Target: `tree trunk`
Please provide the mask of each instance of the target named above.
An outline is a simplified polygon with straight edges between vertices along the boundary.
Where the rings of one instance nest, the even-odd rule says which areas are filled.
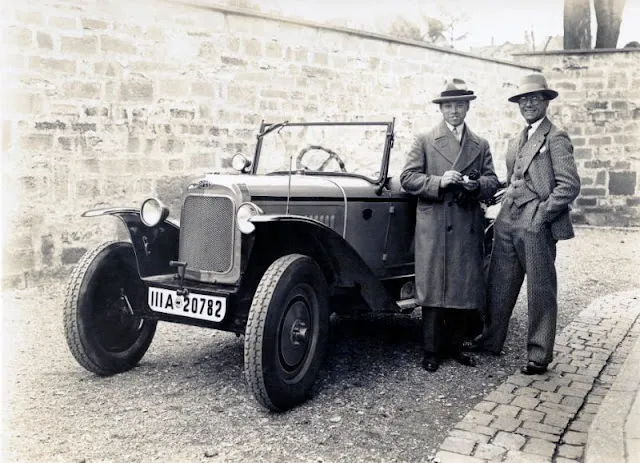
[[[591,17],[590,0],[564,0],[564,50],[581,49],[591,49]]]
[[[597,31],[595,48],[616,48],[620,32],[623,11],[625,4],[625,0],[594,0],[594,4],[597,23]]]

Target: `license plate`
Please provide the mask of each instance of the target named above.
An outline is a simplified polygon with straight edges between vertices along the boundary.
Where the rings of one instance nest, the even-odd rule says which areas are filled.
[[[226,313],[226,298],[222,297],[193,293],[189,293],[185,296],[178,295],[175,290],[154,287],[150,287],[148,294],[148,305],[153,311],[210,321],[219,322],[223,319]]]

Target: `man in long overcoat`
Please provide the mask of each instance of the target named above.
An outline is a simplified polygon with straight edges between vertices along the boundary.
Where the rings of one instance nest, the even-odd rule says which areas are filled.
[[[549,101],[557,97],[559,93],[549,88],[543,74],[524,76],[516,94],[508,99],[517,104],[528,126],[509,143],[506,158],[509,185],[501,209],[494,226],[494,242],[489,271],[488,299],[485,317],[486,327],[480,346],[495,354],[499,354],[506,339],[510,318],[526,273],[528,304],[528,362],[520,369],[525,375],[544,373],[552,359],[556,329],[557,307],[557,285],[555,263],[557,241],[572,238],[574,233],[569,214],[569,205],[580,193],[580,181],[573,155],[573,146],[566,132],[555,126],[546,116]]]
[[[429,132],[417,136],[409,152],[400,180],[405,191],[418,197],[415,236],[415,274],[416,300],[422,307],[424,358],[422,364],[427,371],[435,371],[445,353],[461,363],[472,366],[476,363],[472,356],[462,352],[462,341],[470,311],[483,309],[485,301],[485,289],[483,263],[483,213],[479,200],[491,197],[500,185],[495,173],[488,142],[471,131],[464,121],[472,99],[476,98],[473,91],[468,90],[463,79],[452,79],[433,102],[439,105],[444,120]]]

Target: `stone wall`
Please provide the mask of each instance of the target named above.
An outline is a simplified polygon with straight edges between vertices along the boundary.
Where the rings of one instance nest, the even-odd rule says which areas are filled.
[[[429,102],[450,75],[462,76],[479,95],[467,119],[472,127],[489,139],[496,153],[504,152],[506,138],[520,126],[515,109],[505,101],[521,76],[532,71],[530,67],[477,58],[471,55],[364,33],[263,16],[240,10],[201,8],[158,2],[55,0],[28,0],[3,6],[3,82],[2,123],[4,235],[3,284],[16,287],[44,284],[66,276],[71,267],[90,246],[123,233],[115,218],[83,219],[80,212],[94,207],[136,205],[151,194],[172,202],[191,174],[227,170],[230,157],[238,151],[253,154],[256,131],[261,120],[397,120],[394,170],[399,168],[414,132],[429,128],[440,119],[437,107]]]
[[[518,62],[540,66],[554,88],[560,92],[560,97],[551,103],[549,115],[560,125],[568,130],[575,147],[575,156],[581,176],[582,186],[580,197],[576,201],[573,216],[575,222],[593,225],[626,226],[640,226],[640,49],[601,50],[521,54],[515,57]]]

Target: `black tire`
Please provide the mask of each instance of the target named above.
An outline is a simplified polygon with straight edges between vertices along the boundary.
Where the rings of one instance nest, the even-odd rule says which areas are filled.
[[[80,365],[89,371],[101,376],[107,376],[126,371],[136,366],[147,350],[155,333],[157,321],[145,319],[140,316],[142,308],[146,306],[146,289],[138,274],[135,255],[131,243],[113,241],[104,243],[87,252],[76,265],[68,281],[63,312],[63,320],[66,339],[71,352]],[[122,298],[122,289],[134,311],[132,316],[128,311]]]
[[[246,327],[244,345],[244,370],[249,386],[257,401],[266,408],[276,411],[285,411],[305,401],[310,393],[325,355],[329,322],[328,289],[324,275],[314,260],[307,256],[296,254],[289,254],[278,259],[272,263],[261,278],[252,302]]]

